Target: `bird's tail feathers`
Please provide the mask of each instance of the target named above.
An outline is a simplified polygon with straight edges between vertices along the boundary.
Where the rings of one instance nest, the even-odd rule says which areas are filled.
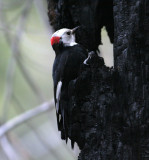
[[[57,85],[56,94],[56,110],[57,118],[58,130],[61,131],[61,136],[62,136],[61,138],[66,140],[66,144],[68,140],[68,127],[67,125],[68,121],[67,112],[68,106],[68,102],[62,98],[61,97],[62,81],[59,81]],[[74,146],[74,142],[72,142],[72,149]]]

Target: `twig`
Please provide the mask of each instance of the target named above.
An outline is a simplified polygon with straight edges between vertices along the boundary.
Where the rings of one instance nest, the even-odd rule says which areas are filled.
[[[43,22],[47,31],[50,32],[50,28],[49,25],[50,27],[48,17],[46,11],[45,13],[45,9],[43,5],[44,5],[43,2],[44,1],[38,0],[34,0],[34,3],[40,18]]]
[[[4,32],[5,34],[6,39],[8,43],[9,43],[11,47],[12,53],[8,66],[6,78],[6,87],[5,91],[3,107],[4,109],[3,118],[3,122],[4,120],[4,116],[6,119],[6,117],[8,110],[9,102],[10,102],[13,89],[13,83],[14,75],[16,64],[16,58],[15,60],[16,55],[18,55],[19,50],[18,46],[19,46],[18,44],[20,41],[22,35],[22,31],[24,27],[26,22],[26,18],[27,18],[29,12],[28,11],[31,5],[30,4],[29,0],[28,0],[25,7],[23,12],[21,16],[19,25],[16,31],[16,34],[13,40],[13,42],[11,39],[9,34],[7,33],[9,32]],[[5,20],[3,23],[4,23],[7,29],[8,28],[6,24],[5,24]],[[1,16],[4,21],[5,17],[3,18],[2,14],[1,13]]]
[[[34,117],[39,115],[43,113],[53,109],[54,107],[54,100],[49,101],[51,102],[46,102],[35,108],[25,112],[26,113],[21,114],[18,116],[12,119],[4,124],[0,127],[0,137],[4,136],[4,134],[5,134],[9,131],[13,129],[17,126],[33,118]]]
[[[21,58],[22,60],[21,55],[20,55],[15,57],[17,61],[17,63],[20,69],[22,74],[28,83],[31,88],[32,88],[33,92],[37,95],[39,102],[46,100],[45,99],[41,92],[35,83],[35,81],[33,81],[29,73],[25,67],[23,66],[22,62]]]
[[[32,122],[29,122],[27,121],[26,123],[29,128],[32,129],[33,132],[38,139],[41,143],[45,149],[46,150],[52,155],[58,159],[62,159],[61,158],[56,152],[54,149],[52,149],[51,145],[48,144],[47,141],[45,141],[42,135],[41,136],[39,132],[33,123],[32,125]],[[14,99],[17,105],[15,105],[19,107],[19,110],[20,108],[23,112],[24,110],[24,108],[23,107],[15,95],[13,95],[13,99]]]
[[[0,140],[0,144],[5,154],[9,160],[19,160],[20,158],[13,147],[11,145],[9,142],[9,141],[6,136],[3,136]]]

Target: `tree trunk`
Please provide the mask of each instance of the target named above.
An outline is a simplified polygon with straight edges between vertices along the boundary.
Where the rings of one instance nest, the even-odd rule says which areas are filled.
[[[114,3],[115,34],[114,47],[114,58],[115,68],[119,75],[118,82],[119,80],[119,85],[115,86],[115,93],[117,97],[117,101],[121,114],[123,118],[123,123],[121,123],[122,131],[120,137],[119,135],[120,141],[119,140],[120,147],[119,147],[121,156],[118,156],[118,159],[129,159],[134,160],[149,159],[149,0],[133,0],[129,1],[125,0],[123,1],[119,0],[115,0]]]
[[[77,40],[80,43],[90,51],[92,50],[97,52],[98,46],[101,42],[100,33],[102,27],[105,25],[112,43],[114,34],[114,69],[110,69],[104,65],[103,59],[94,54],[91,59],[89,66],[82,66],[82,70],[78,78],[70,82],[69,87],[70,95],[68,117],[68,135],[71,140],[79,145],[81,152],[78,159],[81,160],[145,160],[149,159],[149,77],[149,1],[145,0],[114,0],[113,5],[112,4],[112,0],[96,0],[92,1],[88,0],[49,0],[49,11],[48,13],[51,23],[56,30],[65,27],[72,28],[78,25],[83,26],[81,31],[78,31]],[[113,16],[114,18],[114,31],[113,28]],[[114,14],[111,13],[114,9]],[[61,131],[63,136],[63,131]]]

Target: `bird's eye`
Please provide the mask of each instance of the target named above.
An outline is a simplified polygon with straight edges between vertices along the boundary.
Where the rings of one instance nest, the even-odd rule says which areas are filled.
[[[69,31],[65,34],[70,35],[72,33]]]

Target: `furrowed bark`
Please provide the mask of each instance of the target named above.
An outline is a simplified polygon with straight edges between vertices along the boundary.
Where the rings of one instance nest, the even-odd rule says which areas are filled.
[[[120,137],[120,141],[121,145],[119,148],[121,155],[117,158],[122,159],[133,159],[131,160],[149,159],[149,9],[149,2],[146,0],[134,0],[130,1],[124,0],[125,1],[115,0],[114,3],[115,32],[114,52],[115,58],[114,56],[115,68],[119,75],[118,81],[121,83],[115,87],[116,89],[115,93],[117,96],[117,100],[123,120],[122,127],[122,132]]]

